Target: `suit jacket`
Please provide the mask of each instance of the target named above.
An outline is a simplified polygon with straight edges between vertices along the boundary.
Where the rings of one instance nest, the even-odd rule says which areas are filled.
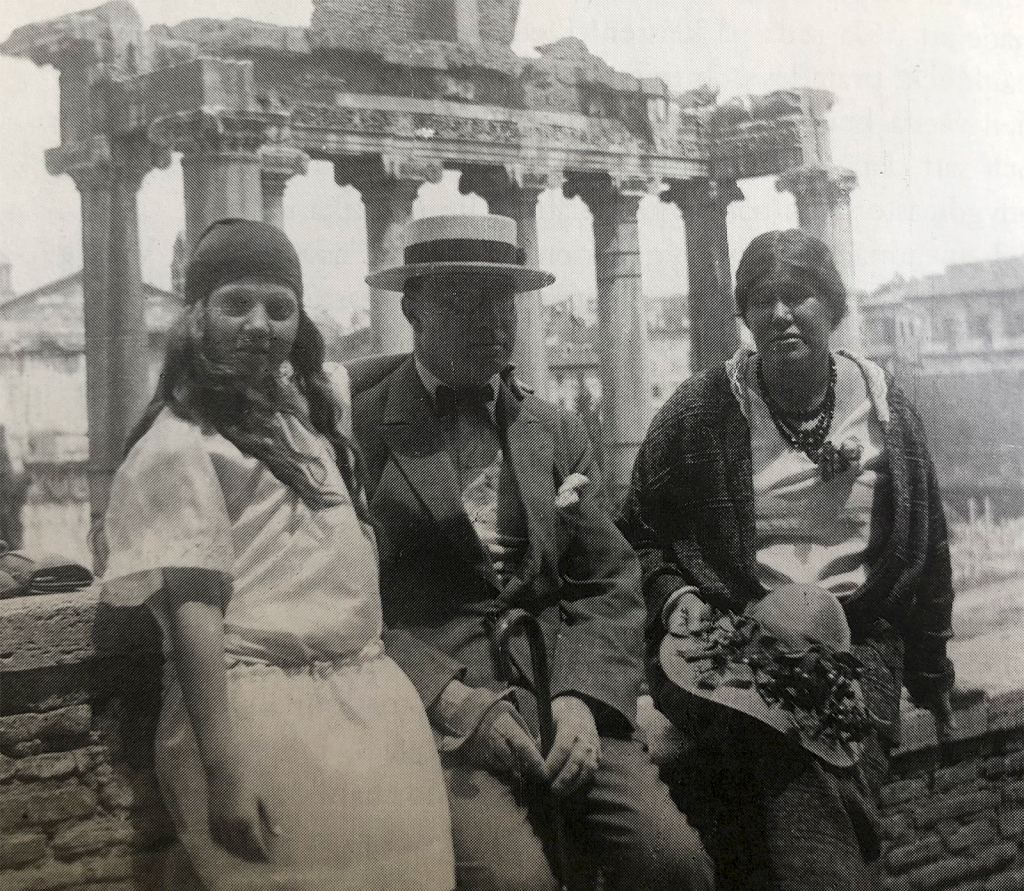
[[[413,681],[428,709],[453,677],[477,687],[502,688],[495,678],[494,656],[483,624],[486,617],[513,605],[539,616],[548,644],[552,675],[552,696],[575,692],[592,705],[600,728],[633,723],[640,680],[643,613],[639,563],[609,515],[593,452],[581,418],[501,383],[499,417],[505,416],[506,453],[524,506],[529,543],[517,577],[503,588],[463,506],[453,463],[447,451],[444,430],[410,356],[385,378],[353,398],[354,431],[365,457],[369,505],[376,522],[381,556],[381,586],[388,652]],[[561,515],[554,504],[558,485],[573,472],[584,473],[591,482],[581,490],[579,506]]]
[[[666,631],[660,614],[668,596],[684,584],[698,586],[704,599],[720,608],[742,611],[748,601],[759,599],[766,593],[756,577],[756,534],[749,426],[732,392],[724,366],[689,379],[671,396],[655,418],[637,458],[630,492],[619,525],[642,558],[647,608],[647,671],[655,699],[666,681],[658,662],[658,649]],[[893,487],[877,490],[873,521],[886,530],[885,542],[863,585],[844,603],[859,657],[865,662],[864,692],[883,736],[894,741],[898,737],[900,685],[904,681],[913,698],[926,702],[953,685],[953,668],[946,655],[946,641],[951,637],[952,581],[945,518],[920,419],[902,392],[888,381],[889,420],[884,426],[885,450]]]

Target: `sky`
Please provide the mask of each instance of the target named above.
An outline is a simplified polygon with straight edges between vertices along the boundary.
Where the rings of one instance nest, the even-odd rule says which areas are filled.
[[[523,0],[514,48],[522,55],[564,36],[576,36],[613,67],[640,76],[659,76],[678,92],[706,83],[718,85],[721,98],[793,87],[819,87],[837,94],[831,122],[834,161],[855,171],[860,182],[852,197],[856,287],[870,290],[898,274],[908,277],[941,271],[947,264],[1024,254],[1024,0],[714,0]],[[78,270],[81,265],[80,203],[71,179],[47,175],[42,152],[59,143],[57,74],[25,60],[0,58],[0,253],[12,262],[15,290],[22,292]],[[285,202],[286,227],[302,255],[310,301],[344,321],[366,304],[364,211],[355,190],[336,186],[329,165],[320,163],[290,183]],[[542,196],[539,213],[541,263],[558,277],[551,296],[594,293],[593,246],[589,214],[581,202],[550,191]],[[152,284],[168,286],[172,245],[184,222],[180,167],[148,175],[139,196],[143,275]],[[640,225],[644,291],[653,297],[687,290],[683,226],[677,209],[648,197],[641,206]],[[299,26],[309,24],[311,0],[134,0],[145,24],[174,24],[193,17],[241,18]],[[732,263],[757,232],[796,224],[794,201],[769,179],[742,181],[745,199],[729,208]],[[95,5],[86,0],[7,0],[0,5],[0,40],[15,27]],[[453,174],[440,184],[423,187],[413,213],[483,211],[482,200],[457,195]]]

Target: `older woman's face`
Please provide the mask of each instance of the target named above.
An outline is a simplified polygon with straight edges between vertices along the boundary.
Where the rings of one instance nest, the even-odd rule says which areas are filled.
[[[217,360],[233,368],[240,374],[252,380],[257,380],[275,372],[291,354],[297,332],[300,310],[297,296],[291,288],[263,278],[253,277],[230,282],[215,289],[206,300],[205,337],[206,347]]]
[[[757,352],[765,358],[793,361],[828,352],[829,338],[834,326],[834,311],[828,302],[804,284],[778,278],[765,283],[752,292],[748,300],[744,319],[753,336]]]

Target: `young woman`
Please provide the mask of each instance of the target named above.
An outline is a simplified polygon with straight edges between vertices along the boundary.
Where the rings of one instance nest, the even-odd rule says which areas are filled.
[[[186,312],[172,338],[157,393],[114,480],[105,525],[109,553],[104,591],[114,604],[149,603],[163,630],[167,657],[156,757],[159,782],[193,872],[205,889],[407,889],[449,891],[454,885],[449,813],[436,750],[419,698],[406,677],[382,651],[377,554],[363,499],[356,451],[338,428],[335,403],[323,368],[324,340],[303,310],[301,269],[295,250],[283,233],[264,223],[228,219],[212,225],[196,245],[185,275]]]

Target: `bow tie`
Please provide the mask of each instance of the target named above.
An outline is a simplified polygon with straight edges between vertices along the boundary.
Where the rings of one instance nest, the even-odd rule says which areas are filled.
[[[437,414],[441,417],[455,417],[460,407],[465,408],[486,409],[487,404],[495,399],[494,387],[489,383],[479,386],[458,389],[442,384],[435,389],[434,401]]]

